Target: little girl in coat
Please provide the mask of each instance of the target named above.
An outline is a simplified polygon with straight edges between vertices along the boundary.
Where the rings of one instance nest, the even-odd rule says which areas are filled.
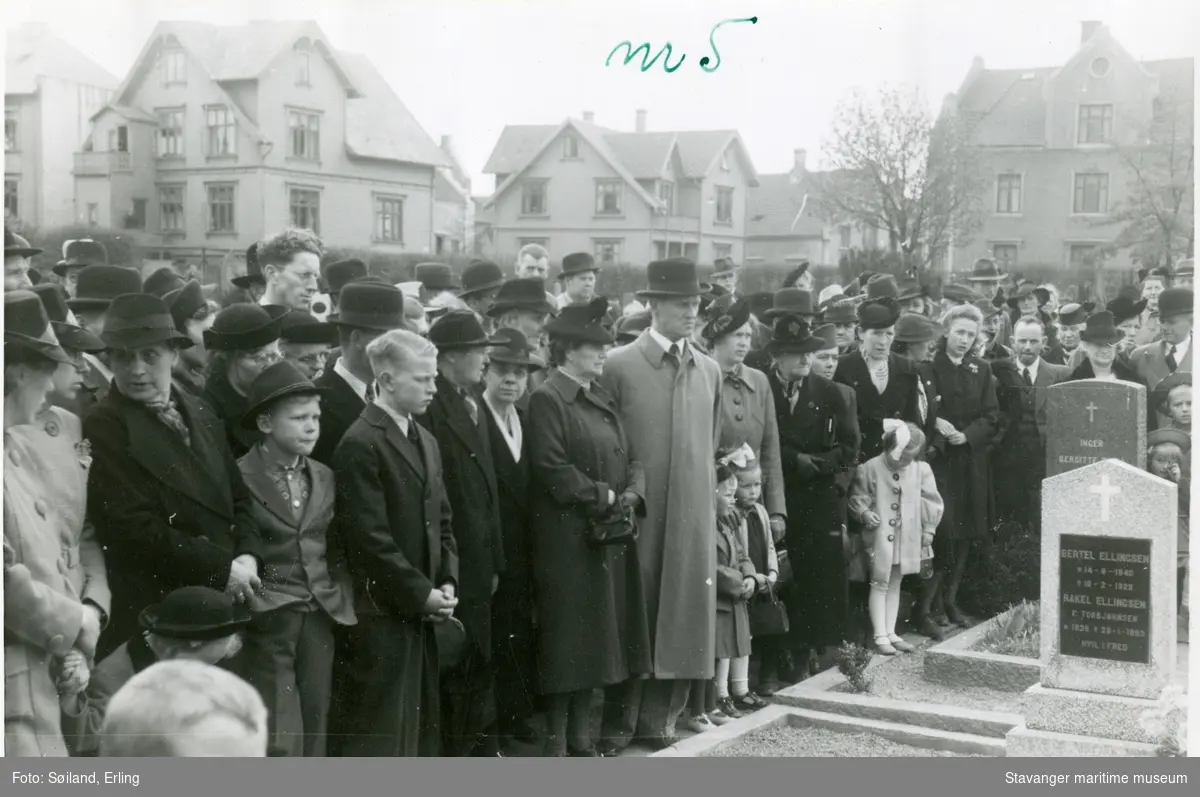
[[[868,608],[877,651],[884,655],[895,655],[898,651],[911,652],[914,648],[895,633],[902,576],[921,572],[922,559],[929,558],[934,535],[943,513],[943,501],[937,489],[931,467],[919,458],[925,449],[925,435],[917,425],[887,418],[884,422],[884,452],[860,465],[856,470],[850,490],[849,512],[862,523],[864,548],[867,554],[870,585]]]

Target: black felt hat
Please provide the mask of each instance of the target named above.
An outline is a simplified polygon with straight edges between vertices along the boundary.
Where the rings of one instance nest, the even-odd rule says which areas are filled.
[[[38,296],[44,306],[52,328],[59,342],[64,349],[81,352],[94,353],[103,351],[105,347],[98,337],[91,332],[77,325],[69,322],[65,291],[60,285],[45,283],[33,287],[32,292]]]
[[[564,278],[583,273],[596,272],[600,270],[596,265],[591,254],[584,252],[567,254],[563,259],[560,277]]]
[[[427,337],[440,351],[467,349],[496,345],[496,340],[487,334],[475,313],[467,310],[450,310],[434,321],[429,330]]]
[[[187,281],[184,285],[169,292],[162,297],[169,308],[178,330],[183,331],[187,320],[192,319],[200,309],[208,307],[208,303],[203,294],[203,288],[196,279]]]
[[[939,331],[927,317],[916,313],[902,313],[895,324],[895,342],[914,344],[927,342],[939,338]]]
[[[256,431],[258,416],[269,409],[276,402],[286,397],[324,394],[326,388],[314,385],[291,361],[283,360],[268,367],[255,378],[250,387],[247,398],[248,409],[241,418],[241,427]]]
[[[816,350],[819,351],[838,348],[835,324],[826,323],[818,327],[812,331],[813,337],[821,341],[821,346]]]
[[[652,313],[647,310],[628,315],[620,318],[615,326],[615,335],[617,344],[624,344],[636,340],[642,332],[649,328],[652,320]]]
[[[1066,304],[1060,308],[1058,318],[1059,323],[1065,326],[1072,326],[1084,323],[1089,315],[1095,310],[1095,302],[1088,301],[1081,304],[1075,303]]]
[[[699,282],[696,264],[688,258],[672,258],[667,260],[653,261],[647,267],[647,288],[635,293],[641,297],[696,297],[711,291],[711,285]]]
[[[858,306],[856,312],[858,325],[864,330],[876,330],[894,326],[900,315],[899,303],[892,297],[885,296],[877,299],[868,299]]]
[[[1002,280],[1008,275],[999,270],[994,260],[990,258],[980,258],[975,261],[972,272],[966,279],[972,282],[994,282]]]
[[[1040,297],[1036,297],[1036,287],[1028,282],[1016,288],[1006,300],[1006,304],[1010,307],[1016,309],[1019,307],[1019,303],[1024,299],[1031,297],[1039,300],[1039,306],[1045,303],[1040,301]]]
[[[473,260],[464,270],[462,274],[462,288],[459,294],[460,298],[473,297],[481,293],[500,288],[504,282],[504,274],[498,265],[491,261],[485,260]]]
[[[53,272],[61,277],[65,277],[72,268],[80,268],[91,265],[108,265],[108,257],[106,248],[100,243],[91,239],[77,239],[65,241],[62,248],[63,259],[52,268]]]
[[[1161,320],[1166,320],[1173,316],[1194,312],[1194,293],[1191,288],[1183,287],[1165,289],[1158,297],[1158,313]]]
[[[5,257],[13,256],[31,258],[43,252],[44,250],[31,246],[25,238],[13,232],[6,227],[4,231]]]
[[[205,347],[214,351],[243,351],[257,349],[279,339],[284,316],[289,312],[288,308],[277,305],[260,306],[256,304],[238,303],[229,306],[219,311],[211,328],[203,332]]]
[[[900,290],[894,277],[888,274],[875,274],[865,283],[864,293],[867,300],[888,298],[900,301]]]
[[[246,252],[246,274],[232,278],[231,283],[240,289],[247,290],[253,285],[265,285],[265,279],[257,256],[258,242],[250,245]]]
[[[4,293],[4,338],[6,362],[24,362],[47,361],[63,363],[71,363],[70,359],[59,344],[42,301],[37,294],[27,290],[17,290]]]
[[[767,351],[772,354],[799,353],[812,353],[826,348],[825,340],[812,334],[812,327],[807,320],[798,315],[780,317],[775,320],[772,330],[772,336],[766,345]]]
[[[531,369],[539,369],[544,367],[545,363],[534,354],[534,349],[523,334],[516,329],[504,328],[495,332],[492,337],[496,344],[488,352],[490,361],[525,366]]]
[[[188,586],[172,591],[158,603],[143,609],[139,616],[139,624],[144,630],[156,635],[173,639],[197,641],[209,641],[230,635],[247,627],[253,617],[248,609],[235,603],[232,595],[205,586]]]
[[[108,307],[117,296],[129,294],[141,293],[143,289],[141,276],[135,269],[110,265],[99,264],[88,266],[80,270],[77,279],[74,297],[68,300],[68,305],[73,311],[102,310]]]
[[[921,285],[919,281],[915,279],[905,279],[900,282],[898,286],[898,301],[905,302],[922,297],[927,293],[925,287]]]
[[[504,282],[487,314],[491,317],[498,317],[509,311],[518,310],[549,315],[554,313],[555,309],[547,300],[544,280],[536,278],[515,278]]]
[[[424,288],[431,291],[458,291],[461,286],[455,281],[451,267],[442,263],[418,263],[414,270],[415,280],[421,282]]]
[[[334,344],[339,340],[336,326],[319,320],[310,313],[298,310],[290,310],[282,319],[280,338],[285,341],[300,344]]]
[[[331,263],[325,269],[324,278],[327,282],[328,292],[332,295],[338,295],[345,286],[350,283],[368,276],[369,272],[367,265],[361,260],[356,258],[352,258]]]
[[[749,322],[751,314],[748,301],[744,298],[736,300],[730,294],[716,299],[710,309],[710,319],[702,331],[702,337],[714,342],[726,334],[736,331]]]
[[[143,291],[156,296],[163,297],[172,291],[182,288],[186,281],[171,267],[167,266],[156,270],[150,276],[146,278],[143,284]]]
[[[378,331],[386,331],[403,327],[405,323],[404,308],[404,294],[397,288],[389,284],[367,281],[370,277],[346,284],[342,289],[339,296],[338,312],[328,317],[327,322],[334,325]]]
[[[566,340],[601,345],[611,344],[614,340],[608,321],[609,307],[608,299],[602,297],[597,297],[585,304],[569,305],[561,309],[558,315],[546,324],[545,330],[548,335]]]
[[[1106,310],[1095,313],[1087,318],[1085,329],[1080,333],[1081,340],[1085,342],[1103,344],[1115,344],[1124,338],[1124,332],[1116,327],[1113,313]]]
[[[1118,325],[1130,319],[1140,317],[1149,302],[1146,298],[1135,302],[1130,296],[1119,295],[1114,299],[1108,302],[1105,309],[1113,315],[1114,323]]]
[[[734,275],[737,271],[737,265],[729,258],[715,258],[711,278],[722,278]],[[808,268],[806,263],[805,268]]]
[[[791,315],[796,315],[804,317],[813,317],[817,315],[811,292],[797,288],[785,288],[775,292],[771,309],[763,313],[760,318],[765,322],[771,322],[780,317]]]
[[[115,297],[108,309],[100,339],[108,348],[121,349],[134,349],[161,343],[171,343],[178,348],[188,348],[194,345],[192,340],[178,331],[167,304],[162,298],[143,293],[132,293]]]

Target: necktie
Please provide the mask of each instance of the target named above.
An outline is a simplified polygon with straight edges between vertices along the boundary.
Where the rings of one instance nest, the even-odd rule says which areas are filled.
[[[1172,373],[1176,372],[1178,365],[1175,355],[1176,353],[1176,345],[1171,345],[1166,358],[1166,362],[1169,372]]]
[[[681,348],[678,343],[673,343],[668,350],[667,354],[677,366],[680,361]]]
[[[419,431],[415,419],[410,417],[408,420],[407,439],[419,450],[421,450],[421,443]]]
[[[1033,382],[1031,376],[1030,370],[1027,366],[1023,371],[1023,375],[1024,381],[1026,386],[1031,387],[1033,386]]]

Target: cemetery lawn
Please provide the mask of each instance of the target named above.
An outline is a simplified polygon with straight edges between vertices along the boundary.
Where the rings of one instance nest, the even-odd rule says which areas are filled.
[[[1026,602],[1014,606],[1010,612],[987,621],[988,627],[984,638],[980,640],[974,649],[982,652],[1026,658],[1035,660],[1040,659],[1040,622],[1038,602]]]
[[[916,747],[892,741],[870,733],[848,733],[813,727],[795,727],[784,724],[756,731],[717,751],[703,754],[703,757],[981,757],[964,754]]]

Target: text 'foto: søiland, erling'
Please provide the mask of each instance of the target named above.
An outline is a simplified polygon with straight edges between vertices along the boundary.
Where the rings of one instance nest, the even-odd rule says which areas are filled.
[[[662,58],[664,72],[673,73],[682,66],[686,58],[686,54],[681,54],[674,64],[669,63],[674,46],[668,41],[652,58],[650,42],[645,42],[635,48],[631,41],[626,40],[613,47],[605,62],[605,66],[611,66],[614,57],[623,47],[625,51],[623,65],[628,65],[641,53],[641,72],[647,72]],[[715,72],[721,66],[721,56],[716,44],[715,37],[717,30],[726,24],[743,23],[757,24],[758,16],[745,18],[729,19],[716,23],[711,30],[708,39],[713,57],[705,56],[699,59],[700,68],[709,73]]]

